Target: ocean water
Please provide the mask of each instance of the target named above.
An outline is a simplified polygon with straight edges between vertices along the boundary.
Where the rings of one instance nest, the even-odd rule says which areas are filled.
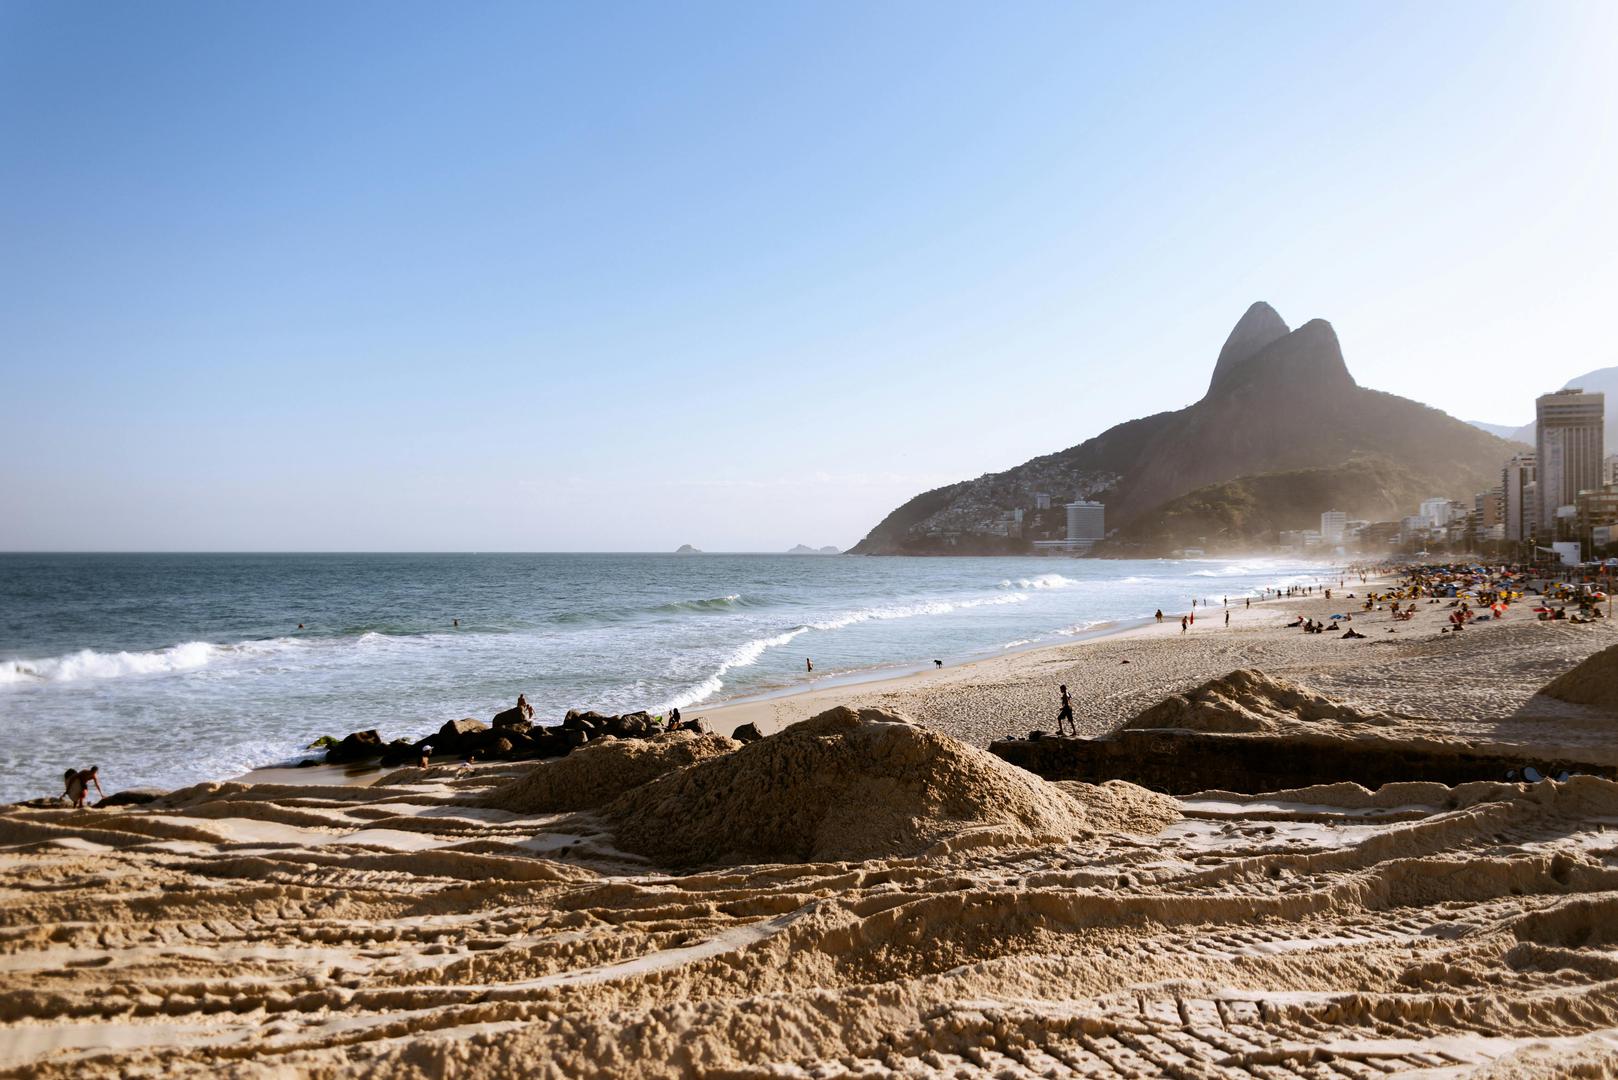
[[[453,717],[487,718],[525,692],[542,721],[558,721],[568,708],[682,710],[748,695],[1057,642],[1116,624],[1187,608],[1193,596],[1219,601],[1271,586],[1322,580],[1324,566],[1285,560],[1113,561],[1048,558],[878,558],[764,555],[12,555],[0,555],[0,801],[57,793],[65,767],[99,764],[107,791],[137,786],[174,787],[297,759],[316,736],[376,727],[385,738],[422,736]]]

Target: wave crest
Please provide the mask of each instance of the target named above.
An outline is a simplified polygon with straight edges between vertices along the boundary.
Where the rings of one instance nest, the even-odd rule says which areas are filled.
[[[0,660],[0,685],[38,682],[47,683],[188,671],[203,667],[218,655],[220,648],[207,642],[194,641],[154,650],[134,652],[102,652],[86,649],[56,657],[36,660]]]
[[[720,611],[731,610],[746,605],[742,594],[730,594],[723,596],[710,598],[669,602],[658,606],[653,610],[670,613],[692,611]]]
[[[1031,589],[1035,590],[1046,589],[1061,589],[1080,585],[1080,581],[1055,573],[1048,573],[1029,578],[1005,579],[998,584],[1001,589]]]

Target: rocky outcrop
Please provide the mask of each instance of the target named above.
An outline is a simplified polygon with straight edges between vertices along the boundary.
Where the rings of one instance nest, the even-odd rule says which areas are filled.
[[[383,742],[377,731],[373,729],[351,733],[335,745],[328,748],[326,754],[326,762],[334,764],[344,764],[371,759],[379,756],[383,748]]]
[[[1025,550],[1030,540],[1065,537],[1066,520],[1060,504],[1078,497],[1104,501],[1108,528],[1127,528],[1168,501],[1207,486],[1272,473],[1337,467],[1357,456],[1374,456],[1411,475],[1431,494],[1465,497],[1496,482],[1500,465],[1515,446],[1425,405],[1358,386],[1347,368],[1336,333],[1329,323],[1315,319],[1290,332],[1270,306],[1257,303],[1243,316],[1221,350],[1207,394],[1192,406],[1120,424],[1081,444],[1007,470],[923,493],[894,511],[851,551],[856,554],[996,554]],[[1039,495],[1049,496],[1050,509],[1039,508]]]
[[[426,755],[429,762],[511,760],[530,760],[564,756],[574,750],[597,741],[650,739],[665,734],[664,722],[644,711],[613,715],[571,709],[559,725],[536,725],[531,722],[533,708],[505,710],[494,717],[492,726],[472,717],[446,722],[433,734],[417,740],[397,739],[385,746],[376,731],[358,732],[329,747],[326,760],[335,764],[377,759],[384,768],[415,764]],[[698,717],[666,729],[697,734],[708,733],[707,723]]]

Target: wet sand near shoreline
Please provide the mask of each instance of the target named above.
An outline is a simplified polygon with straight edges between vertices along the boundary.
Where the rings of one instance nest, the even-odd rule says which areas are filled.
[[[1184,634],[1173,624],[830,692],[840,703],[907,714],[841,712],[742,748],[714,735],[590,746],[559,762],[397,769],[364,786],[313,783],[312,770],[280,770],[279,783],[198,785],[144,808],[0,810],[0,1076],[650,1076],[802,1077],[985,1076],[1411,1077],[1618,1075],[1618,1000],[1611,948],[1618,911],[1618,783],[1582,775],[1563,783],[1392,783],[1373,793],[1348,782],[1268,793],[1209,792],[1174,799],[1127,784],[1048,783],[977,748],[1054,722],[1056,683],[1069,684],[1082,731],[1106,732],[1156,702],[1238,668],[1253,668],[1386,716],[1377,737],[1578,749],[1610,759],[1614,714],[1536,696],[1545,681],[1618,640],[1610,624],[1538,623],[1522,604],[1504,619],[1441,635],[1448,606],[1422,604],[1411,623],[1352,607],[1363,641],[1281,627],[1299,612],[1321,618],[1352,602],[1295,598],[1257,605]],[[814,692],[706,711],[716,727],[753,720],[777,727],[825,708]],[[560,794],[534,777],[565,763],[573,779]]]

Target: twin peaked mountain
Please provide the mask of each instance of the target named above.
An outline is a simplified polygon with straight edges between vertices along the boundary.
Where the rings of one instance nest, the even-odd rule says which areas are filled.
[[[1463,499],[1498,483],[1500,466],[1519,446],[1414,401],[1359,386],[1348,371],[1332,325],[1317,318],[1292,331],[1270,305],[1259,301],[1242,316],[1218,355],[1207,394],[1191,406],[1120,424],[1083,443],[1010,469],[925,492],[895,510],[851,551],[860,554],[1006,554],[1027,550],[1030,540],[1065,536],[1064,502],[1080,497],[1105,502],[1108,529],[1119,528],[1120,552],[1153,553],[1187,545],[1234,550],[1273,540],[1276,530],[1316,528],[1323,509],[1342,509],[1352,518],[1387,521],[1413,512],[1420,499],[1437,495]],[[1007,527],[1007,511],[1024,510],[1024,528]],[[1051,495],[1054,509],[1037,513],[1035,494]]]

